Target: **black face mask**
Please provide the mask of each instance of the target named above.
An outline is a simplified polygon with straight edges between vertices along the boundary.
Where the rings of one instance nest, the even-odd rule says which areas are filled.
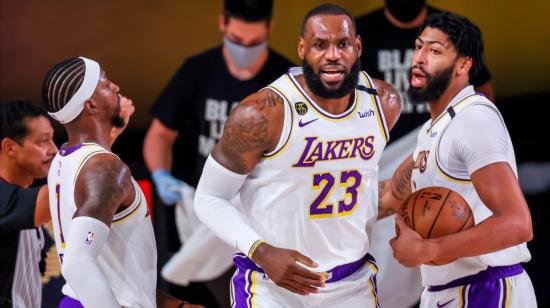
[[[302,62],[302,66],[305,80],[307,85],[313,94],[319,97],[326,98],[340,98],[345,96],[349,94],[352,90],[356,88],[358,83],[359,78],[360,64],[360,60],[359,57],[351,68],[350,73],[345,74],[344,80],[339,88],[335,90],[330,90],[325,87],[322,82],[319,75],[315,73],[313,69],[309,63],[304,59]]]
[[[440,98],[440,97],[447,88],[450,82],[452,74],[454,70],[454,63],[447,68],[434,74],[433,76],[428,74],[424,71],[423,72],[426,76],[426,85],[422,88],[416,88],[410,85],[407,91],[408,96],[411,102],[415,104],[421,104],[425,103],[429,101],[434,101]],[[409,71],[409,83],[412,76],[412,67]]]
[[[405,23],[411,21],[418,16],[422,9],[425,5],[426,0],[386,0],[386,7],[393,16],[398,20]]]

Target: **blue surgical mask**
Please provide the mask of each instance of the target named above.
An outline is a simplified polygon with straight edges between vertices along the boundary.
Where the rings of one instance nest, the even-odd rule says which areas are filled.
[[[240,45],[231,41],[226,37],[224,37],[224,44],[228,51],[229,55],[237,67],[244,69],[250,67],[258,58],[261,54],[267,47],[267,41],[250,47]]]

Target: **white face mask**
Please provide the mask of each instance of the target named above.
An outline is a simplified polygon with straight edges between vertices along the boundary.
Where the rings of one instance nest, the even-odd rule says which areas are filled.
[[[268,45],[267,41],[250,47],[240,45],[231,41],[226,37],[224,37],[224,44],[228,51],[229,55],[237,67],[244,69],[250,67],[258,58]]]

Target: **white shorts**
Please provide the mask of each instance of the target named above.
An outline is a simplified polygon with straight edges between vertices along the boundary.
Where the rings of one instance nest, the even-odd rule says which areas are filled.
[[[373,258],[364,258],[358,268],[351,273],[344,273],[340,270],[332,271],[340,277],[331,280],[331,271],[325,287],[320,289],[320,293],[303,296],[291,292],[274,284],[263,272],[260,268],[242,254],[236,254],[234,260],[237,269],[231,281],[230,289],[231,295],[231,307],[239,308],[252,307],[260,308],[265,307],[279,307],[283,308],[291,307],[295,308],[302,307],[365,307],[379,308],[376,293],[376,278],[377,268]]]
[[[490,268],[477,274],[456,280],[453,282],[467,282],[458,286],[452,282],[444,286],[430,287],[425,288],[422,294],[420,308],[509,308],[537,308],[536,298],[533,287],[528,275],[519,264],[511,266]]]

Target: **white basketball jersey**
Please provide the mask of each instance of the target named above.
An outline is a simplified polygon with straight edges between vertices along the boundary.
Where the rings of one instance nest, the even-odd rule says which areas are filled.
[[[157,275],[156,260],[156,247],[153,229],[145,198],[141,190],[133,178],[131,179],[137,195],[131,205],[114,216],[112,222],[107,240],[98,257],[98,262],[120,304],[125,307],[156,307],[156,279]],[[53,161],[48,176],[48,183],[50,207],[56,245],[61,264],[65,249],[65,241],[68,237],[72,220],[76,210],[74,196],[75,182],[80,171],[86,162],[94,155],[101,153],[115,154],[94,143],[85,143],[68,149],[61,149]],[[78,300],[78,297],[66,283],[61,291],[66,295]]]
[[[278,145],[274,151],[267,154],[246,179],[241,190],[241,208],[252,228],[268,243],[282,248],[295,249],[319,263],[317,270],[322,271],[357,260],[364,256],[369,250],[368,232],[376,220],[378,212],[378,162],[388,139],[388,132],[378,97],[368,93],[368,89],[374,89],[374,85],[366,73],[361,72],[358,86],[354,93],[354,101],[345,112],[335,115],[326,112],[311,99],[294,77],[302,74],[301,68],[291,68],[288,72],[267,87],[284,99],[285,117],[283,129]]]
[[[475,94],[472,87],[468,87],[459,93],[448,106],[447,110],[433,121],[430,120],[424,124],[419,133],[417,147],[413,154],[414,166],[412,174],[412,190],[415,191],[426,187],[437,186],[449,188],[459,193],[468,203],[473,213],[475,225],[492,215],[491,210],[484,205],[477,193],[469,176],[465,164],[460,172],[455,169],[452,173],[448,167],[449,155],[442,152],[441,141],[444,140],[445,145],[452,144],[451,136],[446,131],[453,118],[464,109],[474,105],[481,105],[486,108],[487,113],[496,113],[501,120],[505,130],[505,125],[497,108],[485,97]],[[525,243],[480,256],[463,258],[449,264],[440,266],[421,265],[422,278],[424,286],[445,284],[458,278],[474,274],[485,269],[489,266],[498,266],[511,265],[530,260],[530,255],[527,247]],[[517,176],[515,158],[511,141],[507,131],[508,152],[505,157]]]

